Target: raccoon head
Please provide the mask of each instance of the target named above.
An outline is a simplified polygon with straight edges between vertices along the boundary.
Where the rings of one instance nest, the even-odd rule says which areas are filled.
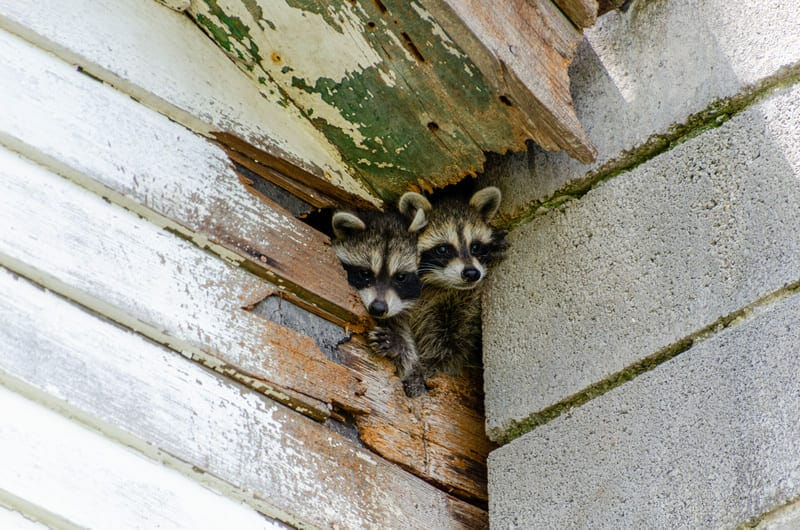
[[[427,209],[427,224],[420,233],[418,239],[419,268],[418,273],[422,283],[446,289],[472,289],[478,286],[485,277],[490,264],[500,258],[505,245],[504,240],[505,232],[493,230],[489,223],[497,213],[501,199],[500,189],[488,186],[474,194],[465,205],[463,201],[445,200],[433,207],[419,194],[404,194],[399,206],[402,212],[404,204],[417,204]]]
[[[347,274],[348,282],[356,290],[370,315],[378,319],[391,318],[412,307],[421,292],[421,285],[417,273],[416,231],[426,223],[425,214],[416,215],[411,223],[395,212],[384,213],[339,211],[334,214],[332,221],[334,234],[333,247]]]

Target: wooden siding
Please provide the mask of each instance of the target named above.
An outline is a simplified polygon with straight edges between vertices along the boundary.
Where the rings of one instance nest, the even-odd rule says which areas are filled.
[[[300,110],[267,91],[261,91],[197,29],[186,16],[151,1],[141,0],[81,0],[63,1],[0,0],[0,27],[16,34],[80,67],[86,73],[115,87],[200,134],[212,137],[224,133],[223,138],[230,136],[234,146],[246,145],[259,154],[259,161],[275,173],[290,172],[293,177],[306,180],[343,201],[359,204],[379,203],[364,185],[352,177],[334,146],[304,118]]]
[[[142,337],[101,320],[10,273],[0,270],[0,312],[6,325],[0,329],[0,383],[34,395],[68,415],[75,416],[106,435],[192,475],[207,473],[209,485],[243,500],[268,515],[301,527],[396,528],[437,528],[478,527],[485,523],[485,513],[449,496],[315,422],[217,376]],[[44,504],[70,500],[47,498],[33,486],[43,479],[33,472],[38,466],[22,462],[12,467],[31,482],[18,491],[32,502]],[[55,469],[42,475],[63,472],[77,480],[83,475],[62,467],[60,451],[47,451]],[[73,493],[80,505],[51,508],[56,513],[69,514],[92,501],[92,494]],[[26,431],[5,415],[0,424],[0,433]],[[12,451],[0,451],[0,462],[11,461],[21,450],[10,442]],[[103,461],[101,452],[95,464],[99,471],[120,464],[116,461]],[[0,388],[0,403],[21,400]],[[85,508],[91,518],[96,510]],[[57,437],[50,444],[62,443]]]
[[[0,287],[3,321],[17,323],[0,329],[0,384],[93,428],[104,437],[178,470],[182,475],[295,527],[417,527],[429,520],[446,528],[486,526],[485,457],[491,447],[483,434],[479,382],[441,377],[426,397],[408,401],[389,363],[371,357],[358,336],[332,353],[323,349],[303,330],[292,330],[252,309],[274,296],[338,325],[342,339],[369,324],[363,309],[347,283],[325,236],[298,221],[276,204],[247,190],[220,145],[186,128],[198,118],[176,123],[174,108],[139,84],[110,82],[132,72],[122,51],[96,71],[108,77],[104,83],[84,65],[96,64],[74,50],[101,54],[58,33],[44,37],[19,22],[29,15],[0,0],[0,27],[12,27],[16,35],[0,31],[0,100],[8,103],[0,118],[0,267],[7,271]],[[66,518],[67,512],[24,502],[12,491],[0,503],[28,516],[30,510]],[[129,357],[110,367],[131,336],[149,357]],[[337,420],[349,423],[350,438],[334,431]],[[286,448],[270,457],[252,452],[273,446]],[[342,475],[332,493],[324,490],[337,472]],[[171,17],[177,13],[152,2],[156,9]],[[286,470],[285,461],[303,464]],[[166,83],[176,95],[180,85]],[[213,374],[185,356],[215,370]],[[224,387],[224,400],[213,392]]]

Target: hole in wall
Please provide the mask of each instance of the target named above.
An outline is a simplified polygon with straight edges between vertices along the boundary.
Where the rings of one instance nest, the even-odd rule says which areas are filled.
[[[440,128],[438,124],[436,122],[432,121],[427,124],[427,128],[432,132],[435,132],[439,130]]]
[[[510,99],[507,95],[501,95],[500,94],[499,99],[502,104],[506,106],[512,107],[513,105]]]

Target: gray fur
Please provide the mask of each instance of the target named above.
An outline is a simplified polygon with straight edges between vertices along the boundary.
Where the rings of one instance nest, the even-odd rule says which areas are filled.
[[[463,242],[462,246],[469,248],[471,242],[477,240],[486,245],[487,254],[478,258],[463,251],[444,266],[437,264],[421,265],[420,278],[423,283],[422,295],[409,314],[409,323],[415,339],[419,365],[409,368],[409,373],[421,373],[424,379],[440,372],[459,373],[465,365],[481,363],[481,300],[485,277],[491,265],[500,260],[506,247],[504,231],[495,231],[488,225],[499,209],[501,194],[497,188],[489,187],[478,191],[467,201],[456,199],[446,199],[433,206],[428,212],[428,225],[419,233],[418,254],[422,255],[442,241],[455,239]],[[481,276],[478,281],[468,282],[448,274],[448,270],[480,266]],[[464,234],[472,234],[474,238],[465,238]]]
[[[337,256],[346,268],[355,267],[373,270],[376,280],[371,286],[357,289],[367,309],[374,300],[402,299],[402,303],[389,311],[385,318],[375,316],[379,324],[369,332],[368,339],[374,354],[392,359],[396,364],[398,375],[403,381],[407,393],[419,393],[425,389],[421,374],[411,373],[419,365],[416,347],[408,322],[408,311],[417,301],[418,291],[413,299],[403,298],[392,284],[380,275],[381,270],[376,270],[375,263],[380,262],[382,268],[387,264],[400,264],[398,271],[416,276],[418,262],[417,257],[416,232],[427,223],[427,213],[413,204],[407,204],[404,212],[407,217],[393,211],[385,213],[370,211],[351,212],[345,211],[335,212],[332,221],[335,238],[332,243]]]

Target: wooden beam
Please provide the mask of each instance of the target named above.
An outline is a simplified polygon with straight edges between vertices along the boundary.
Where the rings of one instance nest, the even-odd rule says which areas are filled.
[[[439,22],[447,33],[470,58],[508,104],[520,108],[530,122],[534,132],[534,140],[548,150],[564,150],[579,161],[586,163],[593,161],[596,155],[594,146],[583,130],[575,114],[569,89],[568,67],[582,38],[581,34],[550,0],[513,0],[487,3],[481,0],[421,0],[433,18]]]
[[[231,265],[94,194],[7,151],[0,148],[0,264],[7,267],[110,318],[174,348],[219,371],[230,374],[280,401],[319,419],[328,416],[332,404],[353,411],[366,411],[358,374],[327,359],[311,339],[244,310],[278,291],[274,286]]]
[[[360,175],[382,198],[389,199],[412,187],[425,188],[443,186],[480,171],[485,160],[484,152],[525,148],[525,140],[532,138],[550,149],[564,149],[584,162],[593,159],[593,149],[572,110],[567,70],[580,34],[550,0],[517,0],[499,3],[473,1],[337,0],[322,3],[278,1],[256,4],[245,0],[194,2],[189,12],[199,25],[256,84],[268,79],[327,136],[354,173]]]
[[[599,8],[597,0],[553,0],[557,6],[561,9],[577,28],[582,29],[588,28],[594,24],[597,18]]]
[[[151,457],[162,460],[189,476],[250,505],[268,515],[299,527],[342,528],[486,528],[486,513],[448,495],[327,428],[231,382],[139,336],[93,316],[62,299],[0,269],[0,319],[5,323],[0,328],[0,379],[56,409]],[[109,355],[108,344],[114,344],[114,355]]]
[[[155,222],[181,233],[272,282],[300,304],[330,320],[360,330],[367,326],[368,316],[356,293],[347,285],[345,275],[330,246],[328,238],[299,221],[271,201],[262,200],[247,191],[221,149],[146,107],[80,73],[65,63],[0,30],[0,46],[8,52],[0,55],[0,99],[9,105],[0,115],[0,143],[9,147]]]

